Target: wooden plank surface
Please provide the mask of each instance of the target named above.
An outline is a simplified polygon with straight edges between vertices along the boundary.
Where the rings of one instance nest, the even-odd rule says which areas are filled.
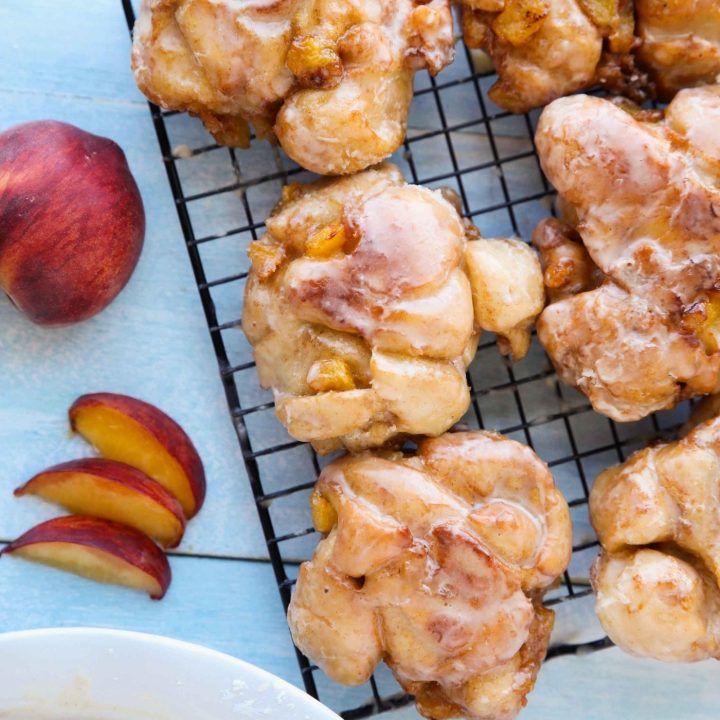
[[[139,102],[142,97],[135,87],[129,68],[129,42],[120,0],[92,0],[88,2],[73,0],[2,0],[0,4],[0,89],[12,90],[19,94],[49,94],[99,100],[123,100]]]
[[[142,194],[147,216],[146,242],[141,261],[127,288],[105,312],[88,322],[65,328],[37,328],[19,314],[3,294],[0,298],[0,370],[0,446],[5,457],[0,475],[0,539],[10,539],[52,511],[37,500],[14,500],[11,490],[47,465],[91,453],[82,441],[69,439],[66,410],[77,395],[94,391],[124,392],[153,402],[179,421],[194,440],[205,463],[208,477],[208,500],[200,516],[190,526],[182,551],[236,557],[267,557],[237,440],[229,417],[215,359],[147,106],[144,101],[89,99],[73,95],[0,89],[0,127],[40,118],[52,118],[74,123],[89,131],[110,137],[123,147]],[[28,48],[23,57],[35,54],[37,66],[51,65],[53,47],[43,51],[34,41],[44,33],[26,36],[26,15],[17,9],[6,18],[0,17],[0,48],[12,44]],[[126,62],[129,44],[122,15],[113,11],[114,33],[104,32],[106,48],[121,47],[123,60],[115,74],[130,75]],[[0,59],[0,88],[10,86],[14,68],[8,58]],[[35,25],[53,24],[53,15],[41,15]],[[97,48],[87,47],[87,63],[92,63]],[[13,31],[9,26],[14,18],[23,21]],[[55,15],[70,13],[67,5]]]
[[[717,661],[680,665],[643,660],[629,656],[614,648],[588,655],[580,659],[573,657],[563,657],[551,660],[544,665],[535,689],[529,697],[528,705],[519,716],[520,720],[657,720],[715,720],[718,716]],[[416,711],[410,707],[388,714],[388,720],[419,720]]]
[[[260,665],[297,685],[300,678],[282,609],[269,565],[264,563],[179,557],[172,558],[173,582],[167,596],[161,601],[153,601],[141,593],[99,584],[14,558],[2,558],[0,582],[0,631],[79,626],[120,628],[164,635],[202,644]]]

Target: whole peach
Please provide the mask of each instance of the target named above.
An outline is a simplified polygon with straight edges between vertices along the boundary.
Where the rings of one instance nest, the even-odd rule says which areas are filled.
[[[112,140],[91,134],[69,124],[46,120],[19,125],[0,134],[0,285],[15,305],[33,321],[42,325],[64,325],[88,319],[105,308],[126,285],[139,259],[145,232],[145,216],[141,196],[121,148]]]

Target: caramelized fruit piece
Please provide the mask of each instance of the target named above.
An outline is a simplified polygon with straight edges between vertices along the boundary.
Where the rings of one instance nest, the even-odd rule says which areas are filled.
[[[547,0],[508,0],[503,11],[494,19],[492,26],[494,31],[498,37],[511,44],[517,46],[524,44],[539,30],[542,23],[549,13],[549,5]]]
[[[343,391],[352,390],[356,388],[349,365],[344,360],[336,359],[327,359],[315,362],[311,367],[308,373],[307,382],[312,391],[318,393],[330,391]]]
[[[316,232],[308,239],[305,250],[307,256],[316,259],[325,259],[342,249],[347,240],[347,236],[344,226],[340,223],[333,223],[324,227]]]

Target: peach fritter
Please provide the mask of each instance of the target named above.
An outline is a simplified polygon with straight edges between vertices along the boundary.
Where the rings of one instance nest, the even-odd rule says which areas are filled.
[[[460,0],[465,41],[470,47],[483,49],[491,57],[499,77],[490,91],[491,100],[511,112],[523,112],[545,105],[558,98],[600,84],[613,92],[637,101],[653,97],[669,100],[681,89],[714,83],[720,72],[720,4],[715,0]]]
[[[568,566],[571,547],[571,530],[568,507],[547,467],[530,448],[491,432],[454,433],[421,441],[415,454],[369,452],[336,460],[322,472],[311,499],[315,529],[325,534],[311,561],[303,563],[287,617],[296,645],[335,681],[355,686],[367,681],[377,664],[384,659],[406,691],[415,695],[419,711],[429,718],[467,717],[476,720],[510,720],[524,707],[546,652],[555,614],[541,605],[542,594]]]
[[[302,166],[319,174],[344,174],[356,172],[384,159],[400,146],[405,133],[415,71],[423,67],[436,74],[454,58],[454,41],[449,0],[170,0],[143,0],[134,33],[132,60],[137,85],[148,98],[164,108],[186,111],[201,118],[218,143],[242,147],[249,145],[250,123],[258,136],[278,140],[287,154]]]
[[[323,454],[344,447],[352,451],[400,442],[409,435],[439,435],[459,421],[469,407],[470,397],[465,371],[475,353],[481,328],[497,333],[501,349],[519,359],[528,351],[531,324],[544,305],[541,267],[533,249],[518,239],[481,239],[476,229],[460,217],[451,194],[406,184],[396,167],[385,165],[351,177],[286,187],[283,200],[267,221],[267,234],[248,248],[252,263],[245,293],[243,328],[253,348],[260,384],[274,392],[278,416],[293,437],[310,442]]]
[[[590,497],[591,519],[604,549],[593,567],[592,581],[597,597],[597,615],[612,640],[628,652],[665,661],[688,662],[720,657],[720,445],[720,418],[715,417],[696,426],[683,439],[643,449],[622,464],[604,471],[595,482]]]
[[[596,410],[618,421],[638,420],[657,410],[670,408],[685,398],[716,392],[720,387],[720,140],[716,130],[720,121],[720,87],[712,86],[680,91],[663,116],[627,111],[608,101],[585,95],[557,100],[542,113],[535,138],[544,171],[561,196],[567,222],[544,220],[535,231],[534,243],[540,251],[550,303],[538,320],[538,336],[562,378],[586,394]]]

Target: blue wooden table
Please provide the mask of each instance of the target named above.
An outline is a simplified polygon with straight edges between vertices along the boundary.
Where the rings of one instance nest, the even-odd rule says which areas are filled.
[[[208,501],[171,560],[175,580],[165,600],[157,604],[138,593],[93,583],[11,558],[0,561],[0,631],[56,626],[105,626],[151,632],[200,643],[248,660],[300,686],[300,676],[236,439],[227,411],[215,360],[148,109],[129,72],[129,41],[119,0],[0,0],[0,130],[28,120],[54,117],[116,140],[124,149],[143,196],[147,215],[146,246],[137,270],[126,290],[108,310],[89,322],[65,329],[41,329],[28,323],[3,297],[0,303],[0,545],[56,512],[36,499],[13,499],[12,490],[41,468],[89,453],[83,442],[69,436],[65,412],[75,396],[92,391],[117,391],[139,396],[162,407],[187,429],[204,459],[208,478]],[[612,649],[584,659],[563,658],[547,663],[524,717],[529,720],[572,714],[587,720],[619,717],[682,720],[716,718],[719,694],[715,664],[673,667],[634,660]],[[577,640],[598,634],[590,602],[562,610],[566,639]],[[323,683],[324,699],[339,710],[349,697]],[[392,713],[395,718],[417,717],[411,707]],[[360,705],[367,691],[359,689],[350,701]]]

